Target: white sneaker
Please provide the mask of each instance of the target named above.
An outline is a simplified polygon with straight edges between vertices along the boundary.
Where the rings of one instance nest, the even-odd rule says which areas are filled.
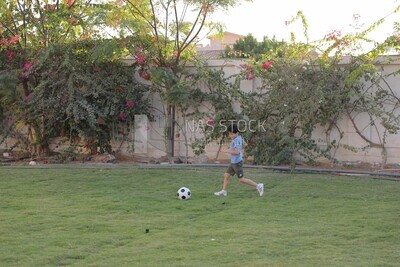
[[[264,190],[264,184],[260,183],[261,184],[257,184],[257,189],[259,193],[260,197],[263,196]]]
[[[218,192],[213,193],[215,194],[213,195],[220,196],[227,196],[227,191],[226,190],[222,190]]]

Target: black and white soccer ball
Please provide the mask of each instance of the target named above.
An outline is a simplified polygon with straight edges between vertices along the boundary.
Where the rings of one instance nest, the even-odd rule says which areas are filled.
[[[182,200],[187,200],[191,197],[191,193],[190,189],[189,189],[186,187],[182,187],[178,190],[177,194],[178,198]]]

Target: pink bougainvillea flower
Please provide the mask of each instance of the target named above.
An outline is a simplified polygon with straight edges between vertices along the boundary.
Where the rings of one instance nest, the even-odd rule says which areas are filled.
[[[267,70],[272,66],[273,62],[274,61],[269,60],[265,62],[262,66],[263,69],[266,70]]]
[[[255,77],[254,71],[254,67],[250,64],[246,64],[248,65],[243,66],[244,70],[244,75],[245,79],[250,80],[254,79]]]
[[[347,40],[346,40],[342,42],[342,45],[347,46],[351,43]]]
[[[11,51],[7,50],[5,50],[6,57],[8,61],[12,60],[15,55],[15,53]]]
[[[341,34],[341,32],[337,30],[334,30],[329,33],[325,35],[325,39],[332,40],[336,40],[340,38]]]
[[[64,0],[68,7],[71,7],[74,3],[75,0]]]
[[[28,73],[21,73],[21,78],[26,79],[30,78],[29,77]]]
[[[245,73],[245,78],[248,80],[253,80],[255,77],[255,75],[251,73]]]
[[[8,45],[14,44],[18,42],[19,40],[19,35],[17,35],[13,36],[10,40],[8,40],[7,44],[8,42]]]
[[[215,124],[215,120],[213,118],[209,118],[206,123],[208,126],[214,126]]]
[[[32,100],[33,96],[31,92],[29,95],[25,96],[24,100],[25,98],[25,101],[29,101],[28,102]]]
[[[13,122],[13,118],[12,117],[8,117],[8,122],[11,123]]]
[[[144,65],[146,63],[146,59],[147,59],[145,55],[141,53],[137,52],[138,53],[135,53],[134,57],[136,58],[136,62],[140,65]]]
[[[25,63],[23,68],[25,68],[23,69],[27,71],[31,68],[32,64],[29,62],[27,62]]]
[[[119,116],[119,120],[124,121],[126,120],[127,114],[125,112],[121,112]]]
[[[129,108],[131,108],[135,106],[135,102],[130,100],[127,100],[125,106]]]

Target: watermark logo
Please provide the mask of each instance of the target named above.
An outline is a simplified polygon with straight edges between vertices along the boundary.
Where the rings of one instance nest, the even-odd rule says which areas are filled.
[[[217,122],[211,118],[207,118],[209,119],[189,120],[184,121],[184,124],[180,124],[179,130],[195,135],[195,133],[201,133],[212,132],[220,134],[226,133],[230,125],[236,125],[240,133],[241,132],[266,132],[266,121],[256,120],[221,120]],[[148,152],[150,128],[149,121],[147,115],[135,115],[134,120],[133,143],[135,153],[146,153]],[[166,116],[158,116],[155,123],[158,123],[158,127],[164,128],[168,125]],[[212,141],[210,138],[207,143]]]
[[[265,126],[266,122],[264,119],[263,121],[257,120],[221,120],[216,124],[214,120],[208,119],[207,121],[201,120],[186,120],[185,124],[185,128],[186,132],[191,132],[193,133],[197,132],[214,131],[216,130],[222,133],[227,131],[229,125],[236,125],[240,133],[241,132],[266,132]]]

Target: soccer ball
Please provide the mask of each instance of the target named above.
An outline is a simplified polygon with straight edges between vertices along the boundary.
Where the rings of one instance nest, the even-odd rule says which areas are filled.
[[[182,200],[187,200],[191,197],[191,193],[190,189],[189,189],[185,187],[182,187],[178,190],[177,194],[178,198]]]

